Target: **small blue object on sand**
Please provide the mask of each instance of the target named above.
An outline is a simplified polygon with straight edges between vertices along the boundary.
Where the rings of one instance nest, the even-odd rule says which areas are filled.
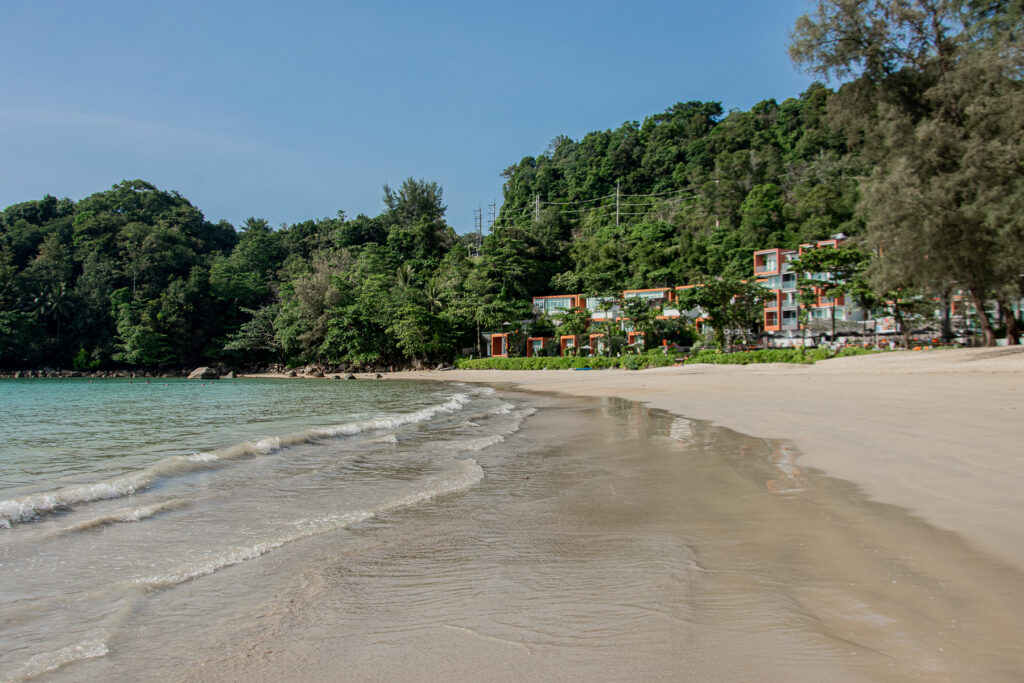
[[[580,368],[573,368],[573,370],[578,371],[592,370],[594,368],[588,367],[582,367]]]

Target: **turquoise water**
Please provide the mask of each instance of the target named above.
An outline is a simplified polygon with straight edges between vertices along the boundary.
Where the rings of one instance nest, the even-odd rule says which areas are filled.
[[[212,381],[103,379],[35,380],[0,381],[0,418],[4,447],[0,455],[0,489],[39,486],[102,472],[125,471],[158,458],[223,448],[256,437],[278,436],[299,430],[361,420],[382,413],[401,413],[411,406],[429,405],[430,401],[444,395],[435,384],[412,383],[287,381],[254,379]]]
[[[471,455],[505,441],[532,410],[497,396],[492,390],[434,383],[366,381],[246,380],[35,380],[0,381],[0,424],[4,425],[0,472],[0,616],[0,679],[26,679],[83,660],[106,657],[125,620],[145,609],[152,595],[291,547],[298,542],[362,523],[389,511],[409,507],[474,486],[484,474]],[[231,611],[233,598],[223,592],[194,603],[186,596],[174,609]]]

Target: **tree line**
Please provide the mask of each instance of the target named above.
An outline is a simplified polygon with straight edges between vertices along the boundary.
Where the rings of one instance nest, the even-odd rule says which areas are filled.
[[[835,90],[817,82],[795,99],[762,101],[746,111],[725,112],[719,102],[680,102],[655,115],[575,139],[557,136],[541,154],[525,157],[505,170],[504,201],[488,235],[457,235],[446,221],[442,187],[410,177],[396,189],[385,186],[381,214],[319,218],[274,228],[263,219],[212,223],[184,197],[136,179],[76,201],[48,196],[0,211],[0,366],[171,366],[213,361],[382,365],[445,360],[481,346],[480,332],[531,317],[530,297],[551,292],[608,295],[629,288],[683,285],[750,277],[753,249],[795,246],[843,232],[869,258],[861,271],[865,300],[889,301],[964,291],[974,303],[987,344],[997,334],[985,303],[995,301],[1012,343],[1020,333],[1011,308],[1024,283],[1024,179],[1023,0],[822,0],[795,24],[789,51],[797,64],[841,84]]]

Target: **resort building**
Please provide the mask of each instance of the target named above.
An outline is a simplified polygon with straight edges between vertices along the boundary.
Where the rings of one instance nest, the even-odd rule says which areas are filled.
[[[527,339],[526,356],[529,357],[540,356],[548,343],[553,338],[549,337],[530,337]]]
[[[772,346],[789,346],[802,344],[807,337],[831,336],[834,330],[836,339],[856,339],[867,333],[875,337],[898,334],[900,330],[890,306],[878,311],[878,317],[858,306],[847,296],[830,297],[826,295],[830,276],[826,273],[798,273],[792,264],[811,249],[839,249],[845,238],[839,234],[831,239],[801,245],[796,249],[775,248],[753,251],[753,276],[771,293],[764,305],[763,322],[763,343]],[[586,335],[531,336],[526,339],[525,355],[529,357],[553,353],[561,354],[602,355],[608,350],[607,323],[624,334],[627,346],[637,346],[644,336],[623,313],[624,302],[630,299],[640,299],[660,308],[659,319],[676,319],[682,317],[693,321],[700,333],[705,319],[701,309],[681,310],[679,303],[681,292],[703,284],[681,286],[623,290],[618,296],[585,297],[580,294],[558,294],[532,297],[534,316],[549,316],[557,322],[560,314],[582,307],[588,312],[591,329]],[[935,319],[943,319],[943,329],[961,336],[967,334],[972,307],[955,291],[944,300],[935,299]],[[512,332],[485,333],[487,354],[498,357],[509,355]],[[823,283],[809,290],[810,300],[800,301],[801,279],[807,290],[807,279]],[[1018,311],[1022,303],[1018,301],[1013,304]]]
[[[833,298],[825,295],[830,276],[824,273],[810,274],[796,272],[791,265],[794,261],[811,249],[838,249],[844,238],[838,237],[802,245],[796,250],[779,248],[754,251],[754,278],[771,292],[770,298],[765,302],[763,328],[773,339],[790,341],[795,338],[804,336],[806,327],[817,332],[832,331],[834,320],[846,323],[863,323],[868,317],[868,313],[843,296]],[[822,282],[822,286],[813,288],[813,302],[807,305],[807,324],[800,322],[801,304],[799,297],[801,277]],[[848,326],[836,323],[835,328],[839,332],[845,331]]]

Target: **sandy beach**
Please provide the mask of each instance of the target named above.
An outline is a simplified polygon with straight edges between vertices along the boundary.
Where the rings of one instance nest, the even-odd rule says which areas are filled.
[[[401,377],[514,385],[523,389],[591,397],[614,396],[636,401],[689,418],[704,420],[756,437],[779,440],[795,449],[795,464],[850,482],[860,488],[871,500],[899,506],[940,529],[952,531],[983,552],[1024,570],[1024,347],[897,352],[837,359],[810,366],[778,364],[741,366],[701,365],[634,371],[460,371],[401,373]]]
[[[485,476],[470,488],[274,556],[288,571],[259,569],[269,586],[238,623],[217,633],[179,676],[188,680],[561,680],[573,675],[591,680],[940,681],[1015,681],[1024,667],[1024,602],[1020,589],[1024,575],[1024,467],[1017,438],[1023,421],[1024,350],[1000,348],[887,353],[822,362],[816,365],[692,366],[640,371],[456,371],[391,373],[383,383],[417,379],[488,384],[508,401],[537,410],[502,444],[471,453]]]

